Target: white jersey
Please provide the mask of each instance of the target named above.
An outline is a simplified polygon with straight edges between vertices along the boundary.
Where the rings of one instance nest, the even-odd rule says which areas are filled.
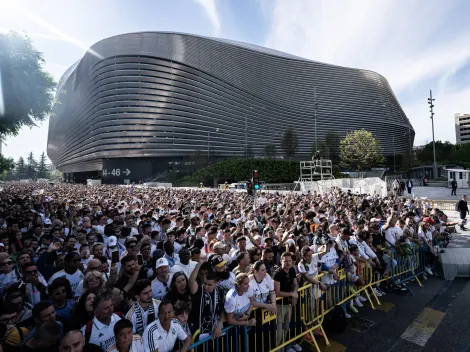
[[[176,262],[175,265],[170,268],[170,272],[173,273],[179,272],[182,271],[186,276],[189,282],[189,276],[190,278],[192,272],[196,266],[197,263],[195,261],[191,261],[191,259],[187,265],[185,265],[180,262]]]
[[[39,290],[36,286],[31,283],[26,283],[26,287],[27,301],[33,306],[37,303],[41,301],[41,294]],[[39,273],[38,278],[40,283],[47,287],[48,285],[46,281],[43,276]]]
[[[152,297],[158,300],[162,301],[170,289],[171,280],[173,275],[173,273],[169,273],[168,275],[168,279],[166,283],[161,282],[158,278],[155,278],[152,282]]]
[[[102,324],[95,316],[92,321],[92,328],[89,343],[97,345],[101,347],[105,351],[115,343],[114,328],[115,323],[122,319],[116,314],[112,314],[111,321],[109,325]],[[86,325],[81,329],[81,333],[85,335]]]
[[[176,319],[173,319],[171,323],[168,331],[164,330],[159,320],[157,320],[148,325],[145,330],[143,335],[144,347],[145,352],[152,352],[158,349],[158,352],[168,352],[172,351],[176,341],[176,339],[185,340],[188,336],[183,329]]]
[[[231,289],[235,288],[235,275],[233,272],[229,272],[229,278],[225,280],[217,282],[217,286],[223,288],[225,293]]]
[[[144,348],[143,339],[138,335],[133,335],[133,338],[130,346],[128,352],[144,352]],[[119,352],[115,343],[107,349],[107,352]]]
[[[314,276],[318,275],[319,259],[319,255],[320,254],[316,253],[312,255],[312,259],[310,263],[307,263],[303,261],[303,260],[298,263],[298,272],[303,274],[306,273],[306,274],[309,278],[313,278]]]
[[[265,277],[259,284],[253,276],[249,283],[250,287],[253,292],[254,301],[261,303],[267,303],[269,297],[272,292],[274,292],[274,283],[270,275],[268,273]],[[270,302],[273,303],[275,302]]]
[[[69,274],[62,270],[52,275],[48,282],[49,286],[56,278],[63,277],[65,277],[70,283],[72,289],[72,293],[74,294],[81,280],[83,280],[84,276],[84,275],[81,271],[77,269],[74,274]]]
[[[249,285],[248,291],[239,296],[238,292],[234,289],[230,289],[226,296],[224,308],[227,313],[232,313],[235,319],[240,317],[244,315],[248,310],[251,304],[250,298],[253,297],[253,289]]]
[[[321,263],[325,265],[325,266],[329,268],[335,265],[338,258],[335,248],[331,247],[329,252],[324,255],[321,259]],[[328,285],[333,284],[336,282],[331,273],[327,273],[321,278],[323,283],[328,284]]]

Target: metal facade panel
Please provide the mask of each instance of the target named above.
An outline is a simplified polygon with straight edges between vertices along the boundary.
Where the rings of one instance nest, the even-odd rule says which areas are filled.
[[[379,141],[386,156],[393,153],[392,132],[395,132],[395,151],[400,154],[408,150],[414,138],[414,131],[385,78],[375,72],[325,64],[249,44],[176,33],[146,32],[126,34],[105,39],[95,44],[88,53],[68,70],[61,79],[49,127],[48,154],[55,166],[64,171],[71,172],[93,160],[87,170],[98,165],[96,160],[111,157],[158,157],[191,156],[196,152],[207,153],[208,144],[222,156],[244,156],[246,143],[258,155],[262,155],[266,144],[275,144],[280,151],[280,138],[287,127],[294,127],[299,137],[299,154],[308,157],[314,138],[313,88],[316,87],[318,106],[317,134],[320,140],[331,131],[343,136],[349,131],[362,128],[372,131]]]

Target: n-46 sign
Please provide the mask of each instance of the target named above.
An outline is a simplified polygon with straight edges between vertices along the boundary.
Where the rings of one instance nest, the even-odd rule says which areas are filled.
[[[102,176],[105,177],[115,177],[128,176],[132,173],[131,172],[128,168],[124,169],[116,168],[114,169],[103,169],[102,172]]]

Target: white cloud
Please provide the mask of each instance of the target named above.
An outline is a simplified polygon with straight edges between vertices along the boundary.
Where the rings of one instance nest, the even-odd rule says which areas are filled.
[[[221,27],[221,24],[218,12],[217,11],[216,0],[193,0],[197,3],[202,7],[211,22],[211,23],[214,28],[214,35],[217,36],[219,35]]]
[[[430,87],[437,97],[436,108],[441,110],[436,115],[436,139],[455,141],[455,131],[453,121],[454,112],[470,112],[470,99],[464,97],[467,90],[459,90],[452,86],[449,79],[460,69],[470,62],[470,26],[463,22],[455,27],[453,19],[465,5],[464,1],[443,2],[438,0],[429,0],[425,5],[420,1],[399,2],[392,0],[323,1],[319,0],[274,0],[271,27],[265,44],[269,47],[314,60],[337,65],[373,70],[385,76],[400,100],[405,102],[403,106],[417,133],[416,142],[432,139],[430,130],[421,128],[421,124],[430,121],[426,101]],[[461,101],[453,97],[462,97]],[[444,123],[437,122],[438,118]]]

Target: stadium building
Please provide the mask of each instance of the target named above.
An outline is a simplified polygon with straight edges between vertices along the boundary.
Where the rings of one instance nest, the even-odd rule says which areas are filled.
[[[351,130],[362,129],[371,130],[380,143],[385,155],[405,153],[412,145],[415,133],[385,78],[379,74],[368,70],[342,67],[308,60],[285,53],[241,42],[178,33],[156,32],[144,32],[119,35],[105,39],[93,45],[82,59],[67,70],[59,82],[53,114],[50,119],[48,142],[48,155],[56,168],[64,173],[67,181],[83,182],[87,178],[103,178],[103,183],[119,183],[141,181],[172,171],[176,172],[195,164],[199,160],[214,162],[231,157],[263,156],[267,145],[275,145],[278,155],[282,154],[281,139],[285,131],[291,126],[299,137],[297,159],[309,159],[314,139],[315,104],[314,89],[316,93],[317,136],[320,141],[329,133],[335,133],[342,137]]]

